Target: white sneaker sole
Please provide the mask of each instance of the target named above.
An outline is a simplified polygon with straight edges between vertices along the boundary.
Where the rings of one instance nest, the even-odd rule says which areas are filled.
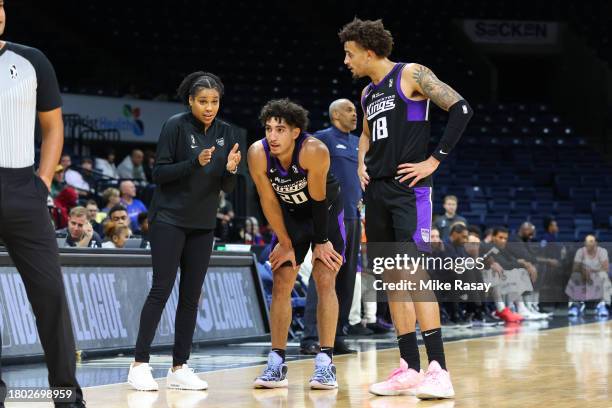
[[[320,390],[329,390],[338,388],[338,386],[337,382],[332,384],[323,384],[317,381],[310,381],[309,385],[311,389]]]
[[[287,388],[288,386],[288,379],[285,378],[284,380],[280,381],[265,381],[257,379],[255,380],[254,384],[254,388],[264,388],[268,389],[281,388]]]
[[[152,391],[157,391],[159,390],[159,386],[155,387],[154,386],[148,387],[139,387],[135,385],[132,381],[128,379],[128,384],[134,389],[138,391],[143,391],[147,392]]]
[[[425,400],[428,399],[449,399],[454,398],[455,395],[454,392],[452,393],[443,394],[439,393],[438,394],[427,392],[418,392],[418,390],[415,394],[417,398]]]
[[[370,393],[379,396],[401,396],[399,395],[408,396],[415,396],[416,392],[414,388],[403,390],[382,390],[378,391],[370,387],[369,390]]]
[[[200,387],[195,387],[186,385],[182,385],[177,383],[167,383],[167,388],[170,389],[180,390],[197,391],[203,391],[208,389],[208,385],[207,385]]]

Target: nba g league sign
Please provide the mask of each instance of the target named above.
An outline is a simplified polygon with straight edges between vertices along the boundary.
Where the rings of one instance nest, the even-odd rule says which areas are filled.
[[[112,348],[130,348],[135,345],[141,310],[151,285],[152,269],[147,267],[62,267],[64,283],[78,349],[85,350]],[[251,267],[209,267],[199,303],[194,341],[201,341],[263,335],[266,330],[259,306],[258,289],[254,282]],[[2,356],[12,356],[42,354],[33,313],[27,298],[24,284],[14,267],[0,267],[0,328],[2,336]],[[178,302],[178,285],[175,285],[162,316],[153,345],[173,344],[174,339],[174,325],[175,313]]]

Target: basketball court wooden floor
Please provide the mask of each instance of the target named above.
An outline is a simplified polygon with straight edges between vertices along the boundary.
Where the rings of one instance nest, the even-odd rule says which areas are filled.
[[[449,408],[454,407],[535,407],[558,408],[571,407],[612,408],[612,320],[540,331],[530,331],[507,329],[503,335],[455,341],[446,344],[447,359],[457,396],[454,400],[438,401],[420,401],[414,397],[377,397],[367,393],[369,384],[384,377],[396,366],[399,355],[396,349],[362,351],[358,356],[338,356],[334,358],[338,371],[339,391],[311,391],[307,383],[313,367],[312,359],[289,362],[289,390],[253,390],[251,386],[253,378],[261,372],[262,366],[256,366],[208,372],[200,374],[210,384],[209,392],[196,392],[165,390],[165,379],[159,379],[160,391],[156,393],[132,391],[126,383],[84,388],[87,406],[92,408],[225,407],[297,408],[360,407],[366,408],[425,407]],[[11,403],[7,407],[47,407],[51,404]],[[422,362],[427,360],[421,345]]]

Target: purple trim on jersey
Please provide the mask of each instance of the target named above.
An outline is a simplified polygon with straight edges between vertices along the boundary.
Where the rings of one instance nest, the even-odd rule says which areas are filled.
[[[370,87],[374,90],[376,89],[383,83],[388,79],[388,77],[392,75],[397,68],[397,67],[401,65],[403,66],[403,64],[397,63],[396,63],[392,69],[378,84],[374,84],[373,82],[370,83]]]
[[[398,70],[398,73],[396,79],[396,91],[404,102],[409,103],[410,101],[405,95],[402,90],[401,87],[401,78],[403,70],[407,64],[402,64],[402,68]]]
[[[407,107],[407,121],[425,121],[427,112],[427,100],[416,101],[412,100],[406,101]]]
[[[427,100],[417,101],[409,99],[403,92],[401,88],[401,77],[403,70],[408,64],[402,64],[402,68],[398,72],[396,79],[396,91],[401,98],[407,105],[407,121],[425,121],[427,112]]]
[[[346,248],[346,244],[347,240],[346,235],[346,231],[344,221],[344,208],[340,213],[337,218],[340,231],[342,237],[344,242],[343,245],[342,255],[343,259],[343,265],[346,261],[346,256],[345,258]]]
[[[365,89],[361,97],[361,105],[363,112],[366,112],[365,105],[365,99],[369,96],[370,90],[370,84],[368,84]]]
[[[271,165],[271,163],[270,148],[266,138],[264,138],[260,140],[262,140],[262,144],[264,148],[265,154],[266,152],[267,166],[267,172],[269,172]]]
[[[307,171],[300,166],[299,159],[299,153],[301,150],[303,143],[309,135],[305,133],[301,133],[297,140],[296,146],[294,150],[294,160],[296,167],[297,165],[298,170],[301,174],[306,176],[307,175]]]
[[[430,243],[430,237],[432,222],[432,216],[431,187],[415,187],[414,192],[416,199],[416,212],[417,219],[415,232],[412,237],[418,250],[426,252],[431,252]]]

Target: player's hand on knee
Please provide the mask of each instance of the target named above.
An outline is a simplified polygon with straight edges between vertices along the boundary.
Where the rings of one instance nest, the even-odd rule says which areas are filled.
[[[277,269],[287,262],[290,262],[293,268],[297,268],[296,267],[295,253],[293,247],[289,244],[285,244],[277,243],[271,252],[269,258],[271,265],[273,271]]]
[[[358,168],[358,174],[362,190],[364,191],[368,184],[370,180],[369,176],[367,172],[367,167],[364,165],[360,165]]]
[[[342,255],[335,251],[330,241],[322,244],[316,244],[312,256],[313,266],[316,259],[319,259],[325,266],[334,271],[338,272],[342,265],[343,261]]]

